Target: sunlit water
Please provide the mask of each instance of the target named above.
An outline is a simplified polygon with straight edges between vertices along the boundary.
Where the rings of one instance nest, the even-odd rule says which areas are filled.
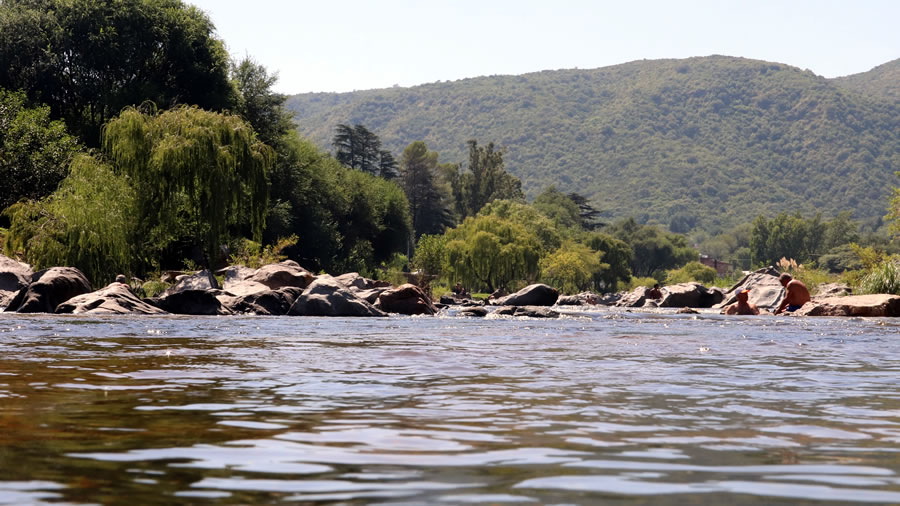
[[[111,317],[106,318],[0,315],[0,504],[246,504],[250,503],[435,504],[657,504],[900,503],[900,320],[758,317],[632,313],[617,310],[575,311],[561,320],[437,318]]]

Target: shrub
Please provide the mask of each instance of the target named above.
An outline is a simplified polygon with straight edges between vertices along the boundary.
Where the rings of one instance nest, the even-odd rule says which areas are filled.
[[[659,281],[652,277],[632,277],[626,286],[626,291],[632,291],[637,288],[642,286],[647,287],[652,287]]]
[[[706,284],[712,284],[715,280],[717,276],[716,270],[697,261],[692,261],[680,268],[667,271],[666,284],[674,284],[694,281]]]
[[[900,294],[900,263],[896,257],[886,260],[874,266],[863,278],[860,284],[860,292],[870,294],[875,293]]]

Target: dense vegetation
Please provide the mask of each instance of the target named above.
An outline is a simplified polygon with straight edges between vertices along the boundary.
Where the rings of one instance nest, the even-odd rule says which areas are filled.
[[[892,172],[900,165],[893,63],[860,77],[833,82],[781,65],[724,57],[636,63],[592,71],[565,71],[440,83],[415,88],[293,98],[311,140],[303,138],[285,105],[287,97],[271,90],[278,77],[250,58],[230,62],[204,13],[177,0],[13,0],[0,2],[0,241],[6,254],[22,258],[38,269],[55,265],[78,266],[98,286],[123,273],[149,277],[161,270],[291,258],[309,269],[391,276],[410,266],[444,289],[458,282],[475,291],[512,290],[540,280],[566,291],[612,291],[640,283],[715,282],[716,271],[696,261],[701,251],[742,269],[776,262],[796,271],[844,273],[863,290],[900,290],[896,245],[876,226],[887,208],[893,226],[900,224],[900,189],[889,203]]]
[[[578,192],[613,217],[634,216],[638,222],[659,223],[681,234],[698,228],[713,234],[752,220],[758,213],[771,216],[783,211],[834,216],[846,209],[873,229],[880,224],[900,161],[900,107],[889,90],[896,88],[897,61],[855,78],[834,81],[785,65],[731,57],[716,56],[681,60],[640,61],[601,69],[548,71],[520,76],[493,76],[418,86],[337,94],[304,94],[291,97],[286,104],[295,112],[302,133],[321,146],[328,146],[335,125],[344,122],[363,123],[379,134],[386,148],[398,151],[415,140],[423,140],[447,161],[464,160],[469,138],[488,139],[505,148],[507,169],[521,179],[526,196],[533,197],[552,183],[565,192]]]

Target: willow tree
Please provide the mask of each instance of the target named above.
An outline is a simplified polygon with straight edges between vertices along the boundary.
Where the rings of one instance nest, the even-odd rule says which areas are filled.
[[[541,245],[538,238],[524,227],[512,221],[489,215],[466,218],[462,224],[446,233],[446,271],[450,276],[452,282],[459,281],[469,288],[493,291],[497,288],[509,288],[513,282],[520,281],[532,282],[538,277]]]
[[[191,219],[198,223],[196,230],[207,264],[214,262],[227,235],[228,226],[236,223],[239,215],[248,217],[253,239],[260,242],[267,208],[267,172],[275,159],[273,150],[258,140],[251,126],[239,117],[206,111],[195,107],[180,107],[158,113],[151,107],[144,110],[129,107],[103,128],[102,143],[104,150],[112,160],[119,173],[127,176],[136,192],[138,213],[143,229],[137,231],[145,242],[161,235],[159,231],[177,227],[180,220]]]

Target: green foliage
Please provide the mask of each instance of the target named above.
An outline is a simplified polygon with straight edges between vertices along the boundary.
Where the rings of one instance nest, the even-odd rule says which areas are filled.
[[[541,245],[538,238],[524,227],[512,221],[491,215],[481,215],[467,218],[462,224],[446,233],[447,263],[444,270],[451,280],[458,281],[471,290],[485,290],[492,292],[499,287],[507,288],[514,282],[520,280],[533,281],[538,275]]]
[[[611,234],[630,245],[632,249],[631,268],[633,275],[641,277],[656,277],[665,279],[665,270],[679,267],[698,257],[698,253],[687,245],[687,241],[684,236],[666,232],[658,226],[639,225],[632,219],[623,220],[608,228]]]
[[[504,161],[530,198],[554,183],[561,192],[577,192],[618,218],[632,216],[639,222],[716,233],[763,214],[771,217],[781,212],[832,215],[851,209],[857,219],[867,223],[881,219],[900,152],[900,110],[896,100],[863,93],[843,80],[829,80],[787,65],[727,56],[712,56],[673,60],[640,61],[596,69],[548,71],[516,76],[494,76],[402,88],[335,94],[304,94],[289,98],[288,105],[296,114],[302,134],[324,147],[330,142],[333,126],[345,118],[361,118],[378,131],[387,149],[398,150],[419,138],[448,160],[463,161],[468,155],[464,140],[475,136],[505,146]],[[888,71],[858,75],[860,81],[897,88],[896,61]]]
[[[666,276],[665,284],[669,285],[694,281],[699,282],[707,286],[711,286],[715,281],[717,277],[716,270],[697,261],[691,261],[680,268],[667,271]]]
[[[477,141],[473,139],[467,142],[469,149],[467,170],[450,175],[450,181],[457,213],[461,218],[475,215],[486,205],[495,200],[524,200],[520,180],[505,170],[503,158],[503,149],[496,150],[492,141],[486,146],[478,146]]]
[[[394,253],[390,259],[375,269],[375,278],[381,280],[389,282],[396,286],[409,282],[409,278],[407,277],[408,271],[409,260],[407,256],[401,253]]]
[[[659,282],[656,278],[650,277],[632,277],[624,289],[628,291],[632,291],[639,287],[645,287],[650,288]]]
[[[859,289],[861,293],[870,294],[880,293],[900,295],[900,262],[897,257],[886,259],[872,267],[862,279],[860,285]]]
[[[381,148],[381,139],[362,124],[357,124],[352,127],[346,124],[338,124],[332,144],[335,149],[335,158],[344,166],[388,179],[396,177],[397,164],[391,152]]]
[[[591,232],[582,237],[582,242],[595,251],[601,252],[600,261],[609,266],[594,277],[594,288],[602,292],[615,292],[620,283],[628,283],[631,278],[631,264],[633,256],[633,252],[630,245],[607,234],[598,232]]]
[[[257,269],[265,265],[282,262],[288,258],[283,252],[287,249],[293,247],[298,243],[299,239],[295,234],[286,238],[280,238],[275,243],[264,246],[258,242],[245,238],[241,238],[238,242],[238,246],[236,252],[229,257],[229,264],[236,265],[243,265],[249,268]]]
[[[241,117],[251,125],[261,141],[277,150],[283,136],[295,127],[291,115],[283,106],[287,96],[276,92],[272,89],[277,82],[278,74],[270,74],[265,67],[246,56],[243,60],[231,62],[231,78],[237,91],[236,104],[233,108],[233,112]]]
[[[9,92],[0,88],[0,189],[0,211],[21,199],[39,199],[47,196],[55,190],[66,175],[69,163],[79,149],[77,141],[66,132],[65,125],[60,121],[50,121],[50,107],[27,108],[25,104],[26,98],[22,92]]]
[[[480,216],[494,216],[511,222],[521,227],[538,239],[540,247],[538,253],[545,255],[559,248],[562,242],[562,237],[556,226],[552,221],[542,214],[533,206],[513,200],[500,199],[492,201],[484,206],[478,214]]]
[[[571,228],[582,228],[582,222],[581,211],[576,203],[570,197],[556,189],[556,186],[549,186],[540,193],[531,204],[534,208],[552,220],[558,227]]]
[[[144,228],[137,232],[148,237],[159,237],[152,229],[171,229],[176,221],[192,220],[199,224],[198,232],[207,265],[218,258],[221,246],[228,235],[228,227],[241,209],[249,213],[253,237],[260,240],[267,210],[267,171],[272,164],[274,156],[272,149],[260,142],[249,125],[237,116],[219,114],[191,107],[179,107],[158,114],[152,111],[145,113],[129,107],[103,128],[103,147],[121,173],[128,177],[138,196],[138,211]]]
[[[446,238],[442,235],[423,235],[418,239],[412,263],[415,270],[421,270],[426,276],[441,276],[443,269],[443,265],[447,262],[446,249]]]
[[[110,167],[87,155],[82,154],[75,157],[71,165],[69,175],[54,194],[40,201],[23,201],[8,208],[6,213],[11,223],[4,247],[8,254],[20,254],[37,269],[59,266],[73,266],[79,268],[95,286],[101,286],[111,281],[117,273],[131,273],[134,265],[134,251],[131,239],[137,218],[135,193],[126,178],[115,173]]]
[[[405,252],[412,233],[408,202],[402,189],[393,182],[345,167],[309,142],[301,139],[294,131],[282,138],[282,147],[272,175],[271,198],[265,240],[270,242],[279,237],[295,234],[302,239],[297,245],[286,250],[290,258],[313,271],[324,270],[330,272],[372,272],[378,264],[390,260],[395,252]]]
[[[602,253],[594,250],[583,244],[568,242],[556,251],[545,257],[541,261],[541,277],[546,284],[553,286],[565,293],[575,293],[593,288],[594,279],[602,274],[604,270],[608,269],[609,265],[601,262]]]
[[[65,120],[70,130],[91,147],[98,147],[101,126],[125,107],[150,101],[165,107],[176,103],[197,105],[208,109],[221,110],[233,105],[234,91],[228,80],[228,58],[223,43],[213,36],[214,26],[200,10],[176,0],[9,0],[0,4],[0,87],[24,90],[31,102],[49,104],[54,118]]]
[[[449,208],[451,198],[449,187],[440,184],[438,169],[438,153],[428,150],[426,144],[421,141],[416,141],[407,146],[402,153],[400,164],[399,182],[405,193],[409,202],[413,228],[417,238],[423,234],[435,234],[442,233],[445,228],[455,224],[452,212]]]

